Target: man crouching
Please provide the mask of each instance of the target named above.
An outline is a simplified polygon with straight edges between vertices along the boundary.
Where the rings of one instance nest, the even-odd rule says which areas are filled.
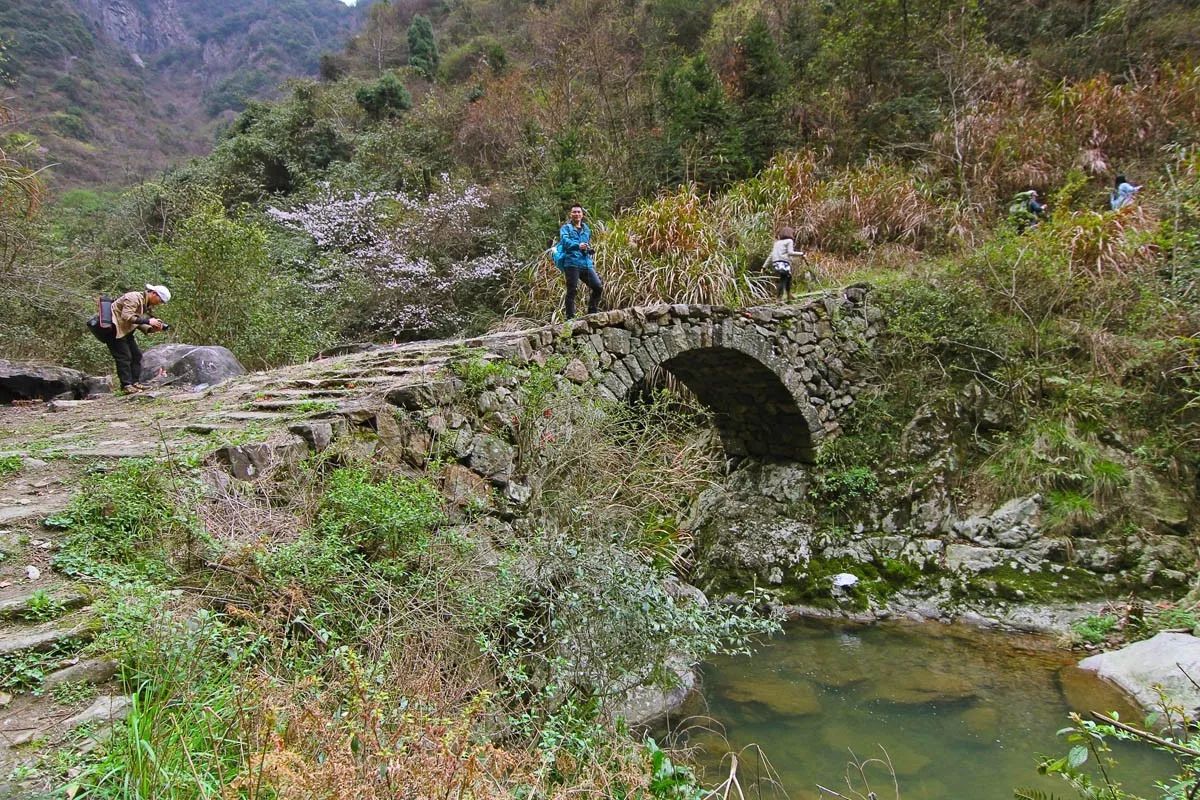
[[[167,286],[146,284],[146,292],[135,291],[127,292],[111,303],[111,321],[98,315],[89,320],[88,327],[95,337],[106,345],[115,362],[121,389],[129,395],[148,388],[140,383],[142,367],[142,354],[134,335],[135,330],[151,333],[165,330],[167,326],[163,321],[151,315],[151,310],[157,305],[168,302],[171,296]]]

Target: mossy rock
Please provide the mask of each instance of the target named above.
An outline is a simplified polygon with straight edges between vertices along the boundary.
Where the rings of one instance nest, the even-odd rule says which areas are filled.
[[[1145,515],[1167,530],[1175,532],[1185,532],[1188,524],[1190,513],[1188,496],[1177,488],[1140,471],[1134,472],[1132,487],[1136,505]]]
[[[1074,566],[1068,566],[1057,572],[1050,570],[1032,570],[1028,571],[1005,564],[985,571],[966,580],[960,590],[964,595],[979,597],[993,596],[1001,599],[1025,602],[1047,602],[1096,599],[1111,594],[1115,585],[1105,582],[1096,574]]]

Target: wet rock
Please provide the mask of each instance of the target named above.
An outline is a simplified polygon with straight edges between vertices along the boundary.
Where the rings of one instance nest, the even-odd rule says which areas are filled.
[[[76,370],[52,365],[4,360],[0,359],[0,404],[7,404],[17,400],[50,400],[56,398],[81,399],[87,395],[87,375]]]
[[[681,663],[670,665],[678,680],[676,685],[668,689],[650,685],[637,686],[626,693],[611,711],[614,718],[618,717],[623,718],[632,726],[645,726],[663,718],[682,705],[690,693],[694,690],[697,680],[695,672]]]
[[[1188,529],[1189,513],[1189,504],[1187,495],[1177,488],[1138,471],[1134,473],[1132,487],[1136,501],[1136,507],[1156,522],[1163,533],[1186,534]]]
[[[163,382],[178,386],[214,385],[230,378],[243,375],[247,372],[233,353],[226,348],[218,346],[201,346],[182,344],[163,344],[147,349],[144,354],[142,368],[144,376],[164,378]]]
[[[1039,529],[1037,523],[1042,503],[1041,495],[1032,495],[1008,501],[989,515],[971,517],[953,523],[952,529],[957,535],[981,545],[1017,548],[1037,538]]]
[[[993,738],[999,722],[999,712],[994,706],[984,705],[976,705],[962,712],[961,718],[965,728],[980,737]]]
[[[911,459],[926,460],[946,447],[950,439],[950,428],[932,406],[927,405],[920,408],[902,432],[900,443],[901,450]]]
[[[758,486],[761,494],[782,503],[798,503],[806,497],[810,481],[809,470],[801,466],[773,464],[764,464],[758,479]]]
[[[884,746],[884,748],[897,776],[911,776],[918,773],[933,761],[931,757],[917,748],[902,742],[894,741]]]
[[[1126,565],[1127,559],[1124,552],[1111,545],[1094,540],[1081,538],[1075,538],[1072,542],[1074,553],[1074,563],[1078,566],[1096,573],[1111,573],[1117,571]]]
[[[1200,676],[1200,639],[1189,634],[1161,632],[1151,639],[1134,643],[1118,650],[1089,657],[1080,662],[1079,668],[1093,672],[1122,688],[1147,710],[1155,708],[1159,701],[1157,687],[1161,686],[1170,701],[1183,707],[1191,719],[1200,719],[1197,714],[1200,709],[1200,688],[1187,676]]]

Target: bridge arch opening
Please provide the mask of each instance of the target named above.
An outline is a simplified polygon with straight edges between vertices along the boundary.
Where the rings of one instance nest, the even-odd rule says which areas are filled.
[[[767,364],[756,356],[735,348],[722,346],[703,346],[686,350],[659,362],[657,366],[683,383],[712,414],[725,451],[729,456],[749,456],[765,460],[812,462],[816,445],[824,431],[800,383],[789,370]]]

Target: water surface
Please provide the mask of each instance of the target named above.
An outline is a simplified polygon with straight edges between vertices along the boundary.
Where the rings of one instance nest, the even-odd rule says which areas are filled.
[[[791,626],[784,635],[753,656],[717,660],[704,668],[704,707],[686,710],[707,715],[723,727],[727,743],[702,733],[692,733],[691,742],[706,748],[707,781],[720,780],[729,770],[717,763],[721,754],[759,744],[791,798],[818,798],[818,784],[854,798],[844,778],[850,759],[890,758],[903,800],[1009,800],[1015,787],[1035,787],[1064,798],[1074,796],[1065,781],[1036,775],[1039,754],[1065,755],[1068,745],[1055,732],[1067,725],[1069,711],[1118,710],[1124,720],[1142,719],[1119,691],[1074,667],[1075,657],[1046,639],[935,624],[852,627],[805,622]],[[1116,751],[1127,788],[1154,798],[1153,780],[1168,775],[1173,763],[1168,757],[1125,745]],[[889,771],[872,765],[866,773],[880,800],[897,797]],[[748,750],[742,756],[743,787],[765,771]]]

